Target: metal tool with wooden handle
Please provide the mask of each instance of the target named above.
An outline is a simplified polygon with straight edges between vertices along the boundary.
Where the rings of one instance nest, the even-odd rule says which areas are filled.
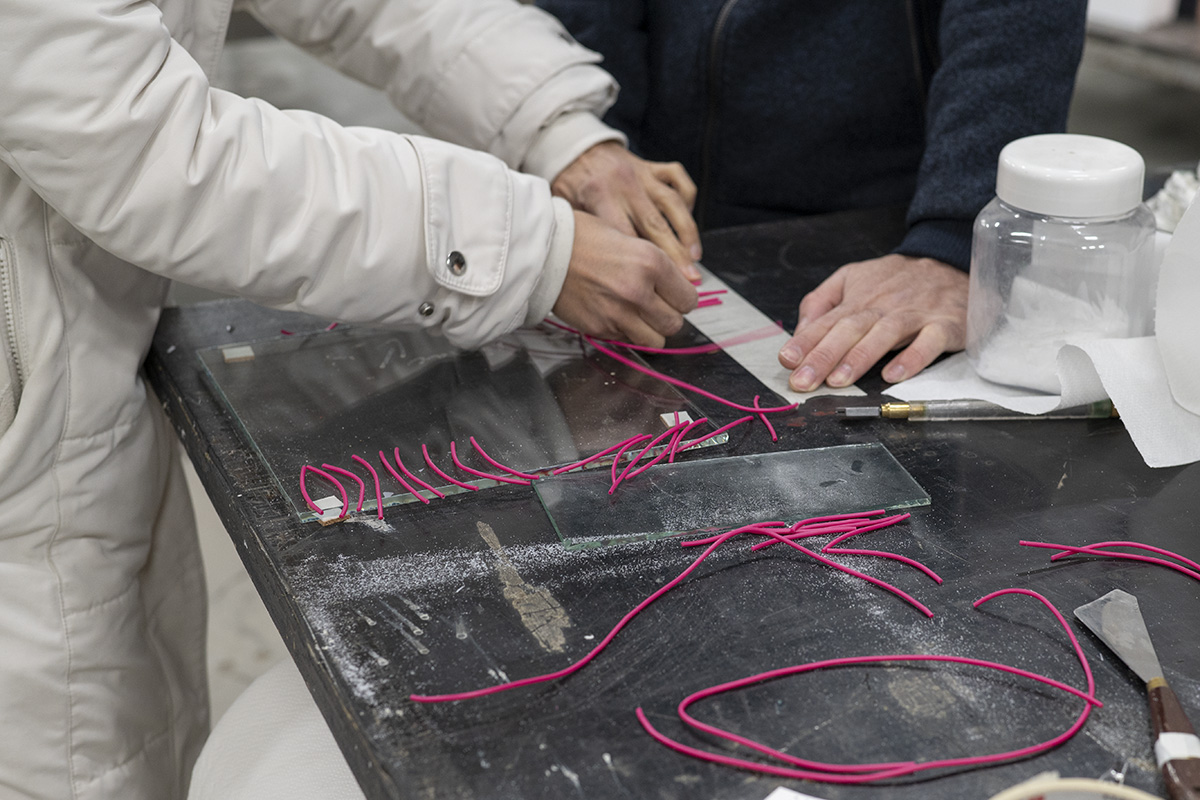
[[[1122,590],[1114,590],[1094,601],[1075,609],[1075,616],[1120,657],[1122,661],[1146,683],[1155,735],[1155,754],[1172,800],[1200,800],[1200,741],[1175,694],[1165,680],[1142,616],[1136,597]]]

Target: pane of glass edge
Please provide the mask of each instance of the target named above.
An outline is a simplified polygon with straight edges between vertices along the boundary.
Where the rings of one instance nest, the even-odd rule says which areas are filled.
[[[894,510],[930,505],[930,497],[882,444],[869,443],[656,465],[632,481],[625,482],[610,496],[611,478],[609,472],[569,473],[536,482],[535,491],[564,546],[569,549],[599,547],[730,528],[745,524],[774,520],[793,522],[812,516],[883,509]]]

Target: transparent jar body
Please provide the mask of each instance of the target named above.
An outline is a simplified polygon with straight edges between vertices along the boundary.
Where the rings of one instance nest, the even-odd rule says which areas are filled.
[[[981,211],[974,225],[968,305],[967,354],[978,375],[993,382],[1052,393],[1061,392],[1055,363],[1060,346],[1097,339],[1137,337],[1153,333],[1154,261],[1154,218],[1143,204],[1121,217],[1074,220],[1035,214],[1008,205],[996,198]]]

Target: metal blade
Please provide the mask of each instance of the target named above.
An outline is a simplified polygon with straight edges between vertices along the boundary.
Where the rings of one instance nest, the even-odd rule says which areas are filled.
[[[1162,677],[1162,672],[1142,616],[1136,597],[1119,589],[1114,590],[1094,601],[1075,609],[1075,616],[1107,645],[1122,661],[1146,683],[1157,677]]]

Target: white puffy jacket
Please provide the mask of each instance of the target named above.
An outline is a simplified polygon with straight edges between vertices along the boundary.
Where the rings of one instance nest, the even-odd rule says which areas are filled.
[[[383,89],[426,130],[477,150],[370,129],[346,129],[311,113],[283,111],[209,87],[234,0],[0,0],[0,612],[0,798],[170,798],[180,796],[208,724],[203,652],[203,586],[190,512],[169,430],[138,374],[170,279],[347,321],[433,327],[467,347],[547,313],[561,286],[572,241],[571,211],[550,195],[545,181],[593,143],[617,137],[596,119],[615,95],[612,80],[546,14],[508,0],[251,0],[244,5],[271,28],[344,71]]]

